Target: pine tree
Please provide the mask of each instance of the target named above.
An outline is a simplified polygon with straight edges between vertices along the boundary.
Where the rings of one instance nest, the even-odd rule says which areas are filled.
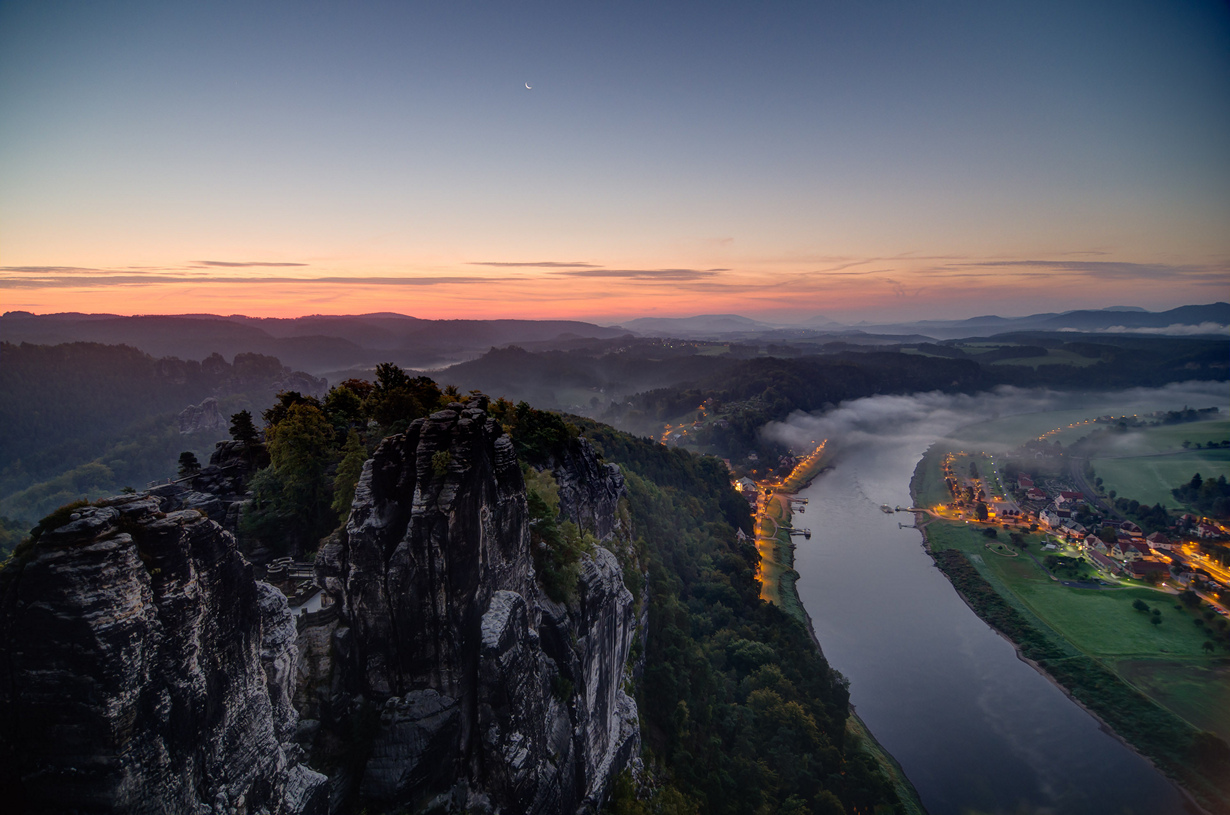
[[[185,451],[180,454],[178,461],[178,473],[180,478],[184,478],[200,472],[201,466],[197,458],[193,452],[189,451]]]

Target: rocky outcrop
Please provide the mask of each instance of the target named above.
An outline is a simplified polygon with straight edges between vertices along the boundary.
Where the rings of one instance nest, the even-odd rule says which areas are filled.
[[[600,546],[584,558],[575,606],[555,605],[541,592],[533,572],[525,486],[511,441],[484,411],[455,404],[385,440],[364,467],[346,529],[320,549],[317,580],[342,611],[334,641],[339,693],[327,707],[325,729],[350,730],[363,705],[375,705],[379,712],[367,756],[348,793],[377,808],[400,806],[524,813],[584,811],[598,806],[611,780],[640,746],[635,704],[623,691],[624,672],[634,631],[633,604],[615,555]],[[586,443],[556,468],[563,508],[581,525],[611,538],[620,527],[617,509],[623,485],[617,470],[602,465]]]
[[[177,418],[179,432],[184,435],[205,432],[214,433],[224,431],[228,428],[228,421],[220,412],[217,399],[213,397],[208,397],[199,405],[190,405],[181,412]]]
[[[563,516],[592,534],[567,605],[545,596],[534,572],[525,483],[512,441],[482,409],[453,404],[383,442],[363,470],[347,525],[321,544],[315,567],[327,601],[321,609],[292,617],[285,595],[257,580],[231,534],[205,513],[226,522],[240,501],[254,451],[232,443],[221,443],[209,467],[193,480],[87,506],[57,518],[0,573],[0,783],[8,810],[42,812],[171,812],[295,815],[347,810],[506,813],[593,813],[601,804],[612,780],[640,749],[636,704],[623,692],[637,623],[634,600],[622,581],[632,551],[620,509],[624,486],[618,470],[602,464],[585,440],[574,440],[552,465]],[[307,749],[324,774],[306,766]]]
[[[592,531],[599,540],[611,540],[616,534],[622,521],[619,502],[625,491],[623,476],[617,465],[603,463],[587,440],[581,437],[562,454],[552,457],[551,468],[558,484],[561,513],[582,528]]]
[[[270,587],[256,583],[232,536],[194,510],[164,512],[156,496],[137,496],[79,509],[0,572],[0,782],[9,811],[64,812],[316,813],[324,811],[326,778],[303,765],[290,741],[298,717],[290,703],[296,656],[295,627],[284,600]]]
[[[248,499],[247,484],[259,469],[269,465],[269,455],[264,443],[248,445],[238,441],[228,440],[217,442],[207,467],[188,478],[152,487],[150,493],[162,499],[164,509],[196,509],[233,534],[237,534],[243,504]]]

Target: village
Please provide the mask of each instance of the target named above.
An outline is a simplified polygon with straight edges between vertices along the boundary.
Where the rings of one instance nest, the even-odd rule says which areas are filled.
[[[941,465],[952,501],[916,510],[943,519],[982,526],[989,537],[997,537],[999,528],[1008,532],[1010,542],[1025,549],[1025,532],[1043,535],[1044,568],[1059,580],[1058,567],[1066,565],[1070,585],[1125,585],[1137,580],[1168,592],[1193,591],[1223,616],[1230,616],[1230,571],[1213,556],[1230,539],[1230,530],[1220,521],[1187,513],[1172,519],[1166,530],[1145,531],[1138,523],[1117,517],[1102,496],[1086,494],[1063,476],[1040,477],[1002,466],[991,453],[958,451],[946,454]],[[1079,560],[1087,567],[1077,569],[1072,561]]]

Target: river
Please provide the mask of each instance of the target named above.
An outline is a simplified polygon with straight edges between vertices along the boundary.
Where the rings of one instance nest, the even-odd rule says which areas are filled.
[[[810,502],[795,524],[812,528],[812,539],[799,541],[795,556],[799,592],[829,662],[851,680],[852,704],[874,735],[900,763],[931,815],[966,813],[1129,813],[1163,815],[1184,812],[1180,794],[1159,771],[1100,727],[1099,723],[1042,675],[1017,658],[1013,646],[978,618],[963,602],[921,546],[921,532],[897,524],[914,522],[912,514],[883,514],[880,504],[908,506],[910,477],[927,446],[943,432],[903,432],[870,432],[801,494]]]

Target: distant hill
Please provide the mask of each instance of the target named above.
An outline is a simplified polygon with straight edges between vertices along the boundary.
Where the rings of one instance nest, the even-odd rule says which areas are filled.
[[[701,315],[683,318],[666,318],[650,317],[633,319],[622,323],[623,327],[646,336],[653,336],[687,338],[712,338],[722,335],[771,331],[781,326],[763,322],[732,314],[720,314],[718,315]]]
[[[1098,310],[1078,310],[1061,313],[1042,313],[1016,318],[1005,318],[993,315],[950,321],[936,320],[908,323],[858,326],[864,331],[888,334],[921,333],[939,339],[953,339],[1020,331],[1053,331],[1058,330],[1101,332],[1118,329],[1127,332],[1166,333],[1165,328],[1176,334],[1215,333],[1230,327],[1230,303],[1218,302],[1205,305],[1190,305],[1159,312],[1153,312],[1121,306]]]
[[[214,352],[230,358],[239,353],[252,352],[276,356],[289,366],[316,374],[342,369],[369,367],[388,360],[413,368],[434,366],[477,356],[493,346],[586,338],[615,338],[627,332],[579,321],[557,320],[429,320],[389,313],[348,316],[310,316],[290,319],[203,315],[139,316],[95,315],[72,313],[45,315],[9,311],[0,318],[0,341],[51,345],[72,342],[92,342],[129,345],[157,357],[170,356],[199,361]]]
[[[228,437],[229,416],[245,408],[257,416],[284,389],[323,397],[325,381],[285,368],[277,358],[253,353],[237,353],[232,362],[214,354],[201,362],[155,357],[129,346],[80,343],[49,345],[0,343],[0,515],[30,522],[63,503],[86,495],[96,497],[174,474],[179,453],[189,450],[206,462],[216,440]],[[214,409],[198,420],[180,421],[181,412],[212,398]]]
[[[846,326],[818,315],[795,325],[771,323],[733,314],[636,318],[612,327],[571,320],[435,320],[391,313],[338,316],[316,315],[294,318],[261,318],[200,314],[161,316],[130,316],[72,313],[40,315],[14,311],[0,316],[0,342],[47,344],[86,342],[129,345],[156,357],[170,356],[197,361],[215,352],[229,358],[239,353],[258,353],[278,357],[286,365],[318,375],[367,370],[387,360],[411,369],[434,369],[479,357],[492,348],[516,345],[535,351],[577,349],[589,343],[615,340],[627,336],[743,342],[841,341],[861,345],[953,339],[1026,331],[1066,331],[1100,333],[1134,332],[1181,335],[1225,333],[1230,325],[1230,303],[1219,302],[1154,312],[1127,306],[1010,318],[988,315],[960,320],[929,320],[896,324]]]
[[[613,401],[619,401],[634,393],[673,385],[712,375],[733,365],[738,359],[729,355],[707,356],[697,354],[688,349],[669,349],[653,346],[649,340],[640,340],[635,347],[610,351],[581,349],[573,351],[556,350],[533,353],[520,347],[493,349],[477,359],[461,363],[432,374],[442,383],[455,385],[463,391],[478,389],[494,398],[501,397],[574,413],[595,414]]]
[[[622,322],[623,327],[646,336],[703,339],[771,340],[806,336],[863,335],[903,336],[912,335],[935,339],[955,339],[976,336],[990,336],[1005,332],[1063,330],[1093,332],[1115,331],[1178,334],[1215,333],[1230,326],[1230,303],[1185,306],[1155,313],[1135,306],[1113,306],[1105,309],[1039,313],[1022,317],[986,315],[958,320],[921,320],[916,322],[845,325],[820,315],[792,325],[773,324],[733,314],[705,315],[683,318],[640,318]]]

